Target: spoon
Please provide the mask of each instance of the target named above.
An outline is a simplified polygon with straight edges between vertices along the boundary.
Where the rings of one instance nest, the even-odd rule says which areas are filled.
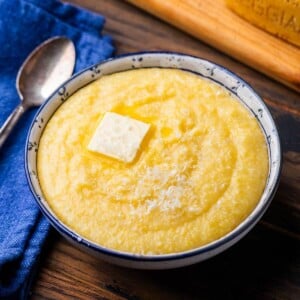
[[[45,41],[32,52],[24,62],[20,68],[16,80],[16,88],[20,98],[20,103],[14,110],[4,123],[0,130],[0,149],[1,149],[5,141],[20,118],[26,110],[32,107],[40,106],[60,85],[72,75],[75,64],[75,48],[73,42],[67,38],[63,37],[55,37]]]

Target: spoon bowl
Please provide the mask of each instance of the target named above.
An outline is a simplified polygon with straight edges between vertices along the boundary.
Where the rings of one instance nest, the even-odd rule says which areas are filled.
[[[22,65],[18,73],[16,81],[16,87],[21,100],[23,100],[23,106],[40,106],[61,83],[71,76],[74,68],[75,58],[75,49],[73,43],[68,38],[62,37],[56,37],[46,41],[34,50]]]
[[[65,37],[53,37],[55,38],[48,39],[34,50],[23,63],[19,70],[16,81],[16,86],[21,102],[14,110],[0,129],[0,149],[16,124],[22,115],[28,108],[33,107],[40,106],[56,89],[60,85],[72,75],[74,69],[76,56],[73,42],[69,39]]]

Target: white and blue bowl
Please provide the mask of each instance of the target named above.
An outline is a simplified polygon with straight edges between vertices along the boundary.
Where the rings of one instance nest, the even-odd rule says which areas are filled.
[[[30,128],[25,153],[25,167],[30,188],[41,210],[53,226],[59,232],[71,242],[85,251],[93,254],[109,262],[128,267],[144,269],[162,269],[175,268],[190,265],[207,259],[225,250],[234,244],[249,232],[260,219],[270,204],[278,186],[282,162],[281,150],[279,136],[273,119],[268,109],[262,100],[249,85],[236,75],[222,67],[206,60],[186,55],[174,53],[148,52],[126,55],[122,56],[99,63],[75,75],[54,92],[39,110]],[[195,73],[224,87],[228,90],[255,116],[263,131],[268,149],[269,159],[269,173],[264,191],[259,202],[253,211],[242,223],[229,233],[219,239],[201,247],[180,253],[161,255],[140,255],[118,251],[101,246],[81,236],[63,223],[49,207],[40,187],[37,171],[37,154],[40,138],[47,123],[56,111],[73,93],[102,76],[135,68],[150,68],[152,67],[181,69]]]

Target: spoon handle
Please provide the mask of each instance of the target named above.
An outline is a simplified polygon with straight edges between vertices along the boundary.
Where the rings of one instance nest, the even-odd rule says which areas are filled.
[[[14,127],[17,123],[20,118],[25,111],[25,108],[21,105],[23,104],[19,104],[10,115],[7,119],[3,125],[0,129],[0,150]]]

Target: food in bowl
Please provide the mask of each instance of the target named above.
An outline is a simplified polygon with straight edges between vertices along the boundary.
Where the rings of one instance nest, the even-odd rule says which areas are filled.
[[[253,211],[260,201],[265,188],[270,167],[268,149],[265,135],[253,113],[225,88],[208,79],[184,70],[150,67],[122,71],[103,76],[75,92],[57,109],[42,132],[37,153],[37,173],[43,196],[51,210],[62,223],[85,239],[105,248],[141,255],[161,255],[185,252],[211,243],[225,236],[241,224]],[[114,120],[120,122],[122,126],[114,126]],[[137,135],[140,128],[144,128],[143,134]]]
[[[240,78],[226,69],[206,60],[182,54],[163,52],[148,52],[124,55],[92,66],[75,75],[61,86],[46,102],[39,110],[30,128],[25,149],[25,167],[29,185],[39,207],[55,229],[73,244],[88,253],[112,263],[127,267],[145,269],[164,269],[175,268],[190,265],[205,260],[222,252],[230,247],[246,235],[261,218],[273,199],[278,186],[282,162],[282,156],[278,132],[271,114],[262,100],[249,85]],[[103,245],[89,238],[70,226],[60,213],[54,210],[43,191],[37,164],[39,155],[42,150],[40,142],[46,132],[45,128],[68,102],[70,97],[77,92],[83,96],[95,80],[134,69],[149,69],[169,69],[186,71],[185,74],[194,75],[221,88],[222,93],[228,93],[250,113],[250,120],[254,116],[265,140],[268,154],[268,172],[262,194],[257,203],[248,215],[235,227],[226,234],[206,244],[189,250],[160,254],[153,252],[128,252]],[[132,113],[125,114],[128,109],[125,104],[124,110],[114,111],[109,111],[109,102],[102,101],[106,112],[94,118],[97,124],[90,122],[94,127],[90,130],[89,137],[84,131],[85,147],[86,159],[106,160],[108,167],[113,166],[118,162],[120,166],[131,166],[137,163],[146,156],[145,149],[153,143],[152,139],[157,132],[154,123],[149,119],[142,119]],[[105,218],[110,219],[107,214],[99,219],[93,219],[90,229],[82,221],[80,226],[91,232],[107,230],[107,236],[121,233],[128,219],[124,219],[120,230],[115,230],[120,221],[109,228],[99,228],[99,222]],[[65,133],[65,138],[61,139],[62,135],[59,131],[65,127],[63,119],[55,135],[62,141],[62,147],[68,142],[74,147],[78,147],[78,136],[71,132]],[[186,210],[182,209],[182,213],[173,216],[169,225],[163,223],[165,232],[174,225],[179,224],[176,219],[186,215]],[[78,188],[86,193],[84,184],[85,180],[84,176],[80,175],[80,169],[76,169]],[[122,83],[118,81],[112,91],[121,91],[122,87],[126,90],[133,82]],[[172,129],[163,129],[160,133],[163,141],[172,137]],[[170,99],[176,89],[175,81],[170,87],[166,101]],[[111,211],[114,216],[128,215],[124,213],[123,206],[119,206],[119,212]],[[63,192],[62,181],[53,178],[53,185],[57,184]],[[56,159],[51,153],[54,162],[59,167],[57,160],[66,160],[65,154]],[[66,169],[59,172],[59,168],[53,173],[58,177],[65,174]],[[193,93],[201,95],[205,98],[208,91],[199,90]],[[117,143],[120,139],[124,141],[119,149],[110,146]],[[147,202],[150,212],[159,204]],[[92,215],[99,215],[99,206],[95,205]],[[87,219],[85,210],[76,222]],[[207,157],[218,159],[218,154],[209,152]],[[140,211],[135,209],[141,203],[135,202],[132,207],[135,214]],[[201,151],[193,156],[196,163],[201,157]],[[169,152],[171,156],[175,153],[176,148],[174,143]],[[139,94],[148,93],[149,89],[140,88]],[[110,132],[111,139],[103,138],[105,132]],[[161,239],[161,230],[157,230],[156,240]],[[142,235],[147,236],[144,226],[140,228]],[[187,91],[185,84],[176,82],[179,88],[184,87]],[[183,239],[192,239],[189,231]],[[175,117],[180,115],[175,106],[172,111],[176,111]],[[97,184],[97,177],[88,183]],[[69,202],[77,203],[73,198],[69,197]],[[73,212],[75,207],[69,206],[69,212]],[[159,219],[154,219],[154,226],[159,223]],[[203,111],[209,115],[214,115],[208,110]],[[84,101],[90,102],[89,97],[84,97]],[[82,108],[81,114],[86,113],[86,108]],[[187,100],[186,95],[182,93],[182,98]],[[79,123],[74,120],[73,128]],[[208,163],[203,160],[202,168]],[[69,165],[77,162],[74,158]],[[202,124],[205,128],[209,128],[208,124]],[[113,182],[109,176],[108,184]],[[179,245],[180,240],[173,237]],[[167,120],[171,120],[173,116],[168,116]],[[179,226],[175,234],[181,231]],[[100,109],[96,102],[95,108]],[[223,177],[217,176],[217,181]],[[168,242],[162,240],[162,245]],[[115,235],[116,240],[121,236]],[[217,117],[220,110],[216,110]],[[114,129],[121,128],[120,132]],[[156,180],[161,184],[162,180]],[[133,184],[132,189],[137,188]],[[177,157],[188,157],[185,155]],[[170,160],[167,156],[166,162]],[[154,168],[153,173],[157,174]],[[134,141],[129,137],[134,137]],[[105,174],[109,174],[106,169]]]

